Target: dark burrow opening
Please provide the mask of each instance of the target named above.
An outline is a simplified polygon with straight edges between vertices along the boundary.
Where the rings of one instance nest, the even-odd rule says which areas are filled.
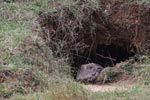
[[[72,72],[72,76],[76,79],[77,72],[79,68],[82,64],[95,63],[100,65],[104,67],[108,67],[108,66],[112,67],[117,63],[127,60],[132,57],[136,54],[136,49],[132,47],[129,47],[129,45],[114,45],[116,44],[107,45],[101,44],[103,45],[97,45],[96,51],[94,52],[92,52],[88,49],[84,51],[76,53],[73,56],[73,61],[71,70]]]

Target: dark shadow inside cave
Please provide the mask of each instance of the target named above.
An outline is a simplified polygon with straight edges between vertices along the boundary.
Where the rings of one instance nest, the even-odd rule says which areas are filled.
[[[71,67],[72,74],[74,77],[75,78],[76,78],[77,72],[79,67],[83,64],[91,63],[95,63],[100,65],[104,67],[110,66],[112,67],[117,63],[121,62],[122,61],[128,60],[128,59],[136,54],[136,50],[133,48],[129,47],[129,45],[124,45],[120,46],[119,44],[119,46],[114,44],[109,45],[105,45],[103,44],[101,45],[97,45],[96,51],[94,52],[92,52],[89,50],[88,49],[81,53],[82,52],[78,52],[78,54],[74,54],[73,58],[72,69]]]

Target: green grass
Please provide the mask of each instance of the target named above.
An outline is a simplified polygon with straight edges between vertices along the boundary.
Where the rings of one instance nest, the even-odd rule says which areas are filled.
[[[38,99],[43,100],[77,100],[75,99],[82,100],[149,100],[150,94],[149,86],[146,86],[136,85],[126,90],[118,90],[111,92],[101,92],[91,93],[91,92],[84,89],[80,86],[80,84],[74,82],[69,80],[68,82],[66,79],[64,84],[61,80],[61,83],[55,83],[50,85],[48,90],[44,91],[46,92],[39,93],[29,94],[24,96],[22,95],[17,95],[11,96],[13,97],[8,100],[29,100],[27,99],[36,100]]]
[[[82,88],[80,84],[75,82],[71,79],[66,78],[66,76],[60,77],[55,76],[54,79],[51,77],[49,78],[48,74],[39,68],[44,66],[42,64],[46,65],[50,63],[46,61],[44,57],[39,54],[41,53],[34,45],[35,40],[34,36],[38,34],[35,32],[31,32],[32,28],[38,27],[38,23],[36,19],[40,11],[49,12],[56,9],[52,9],[54,5],[51,0],[30,0],[32,1],[17,3],[11,3],[1,2],[0,5],[0,70],[10,70],[16,73],[23,73],[30,69],[34,74],[34,75],[28,87],[23,86],[23,81],[24,83],[23,77],[14,82],[15,81],[0,83],[0,95],[7,95],[12,94],[11,97],[5,100],[148,100],[150,97],[150,70],[150,66],[148,66],[150,62],[149,58],[140,61],[141,66],[139,66],[139,70],[133,70],[132,73],[136,76],[134,77],[139,77],[139,82],[133,87],[126,90],[110,92],[102,92],[92,93]],[[72,0],[59,0],[65,5],[72,5]],[[68,74],[67,70],[69,65],[64,64],[63,70],[62,68],[63,74]],[[57,59],[50,54],[49,53],[49,59],[53,60]],[[35,92],[32,85],[38,84]],[[97,6],[96,1],[92,0],[91,1]],[[32,37],[27,42],[28,37]],[[34,61],[39,62],[38,64],[35,64]],[[46,70],[49,66],[48,67],[44,67]],[[19,93],[23,91],[23,94]],[[51,63],[50,62],[51,66],[53,66]]]
[[[29,28],[30,24],[32,21],[31,19],[33,19],[33,15],[30,15],[29,16],[27,11],[23,9],[23,4],[9,3],[2,3],[0,9],[0,43],[0,61],[2,61],[7,64],[4,65],[8,65],[10,67],[22,66],[25,64],[23,64],[21,59],[23,58],[20,54],[20,50],[19,46],[26,37],[32,34],[30,29]],[[24,20],[28,18],[30,20]],[[32,18],[30,17],[32,16]],[[12,54],[13,53],[15,54]]]
[[[56,84],[55,82],[56,80],[50,84],[48,89],[44,92],[41,92],[35,93],[31,95],[31,94],[24,96],[19,95],[15,95],[11,98],[8,100],[30,100],[28,99],[33,100],[78,100],[76,99],[81,100],[91,100],[89,99],[90,97],[89,92],[84,90],[79,84],[71,80],[67,79],[64,78],[64,80],[60,79]]]

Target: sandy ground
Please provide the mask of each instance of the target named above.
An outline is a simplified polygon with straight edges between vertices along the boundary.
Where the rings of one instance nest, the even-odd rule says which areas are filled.
[[[109,92],[117,90],[126,90],[130,87],[118,86],[104,85],[83,85],[83,87],[93,92]]]

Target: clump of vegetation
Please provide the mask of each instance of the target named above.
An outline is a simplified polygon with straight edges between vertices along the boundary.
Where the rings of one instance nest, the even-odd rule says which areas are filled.
[[[40,36],[42,37],[46,45],[49,46],[52,51],[53,51],[54,55],[61,57],[70,57],[70,59],[74,59],[72,58],[71,57],[73,52],[76,56],[78,53],[76,52],[80,52],[80,50],[84,51],[87,48],[91,48],[85,43],[84,43],[83,39],[91,41],[90,37],[93,37],[94,39],[94,36],[96,29],[98,23],[96,22],[95,18],[99,16],[100,17],[104,17],[100,15],[102,13],[100,8],[95,5],[96,3],[96,1],[85,0],[81,1],[80,0],[75,2],[75,0],[73,1],[71,0],[70,3],[67,3],[66,1],[62,2],[54,11],[43,13],[40,14],[38,20],[43,32],[41,32]],[[86,36],[87,36],[87,38],[83,38]],[[102,19],[101,22],[103,22]],[[88,36],[89,34],[89,38]]]
[[[22,94],[26,94],[30,92],[43,91],[46,87],[47,89],[48,82],[48,78],[47,74],[43,73],[43,72],[36,68],[37,69],[33,68],[29,68],[31,69],[19,70],[15,71],[11,71],[11,74],[9,74],[10,72],[9,70],[5,70],[0,72],[1,76],[0,75],[1,80],[4,80],[0,82],[1,91],[0,92],[0,97],[3,98],[7,98],[13,95],[14,94],[18,93]]]

